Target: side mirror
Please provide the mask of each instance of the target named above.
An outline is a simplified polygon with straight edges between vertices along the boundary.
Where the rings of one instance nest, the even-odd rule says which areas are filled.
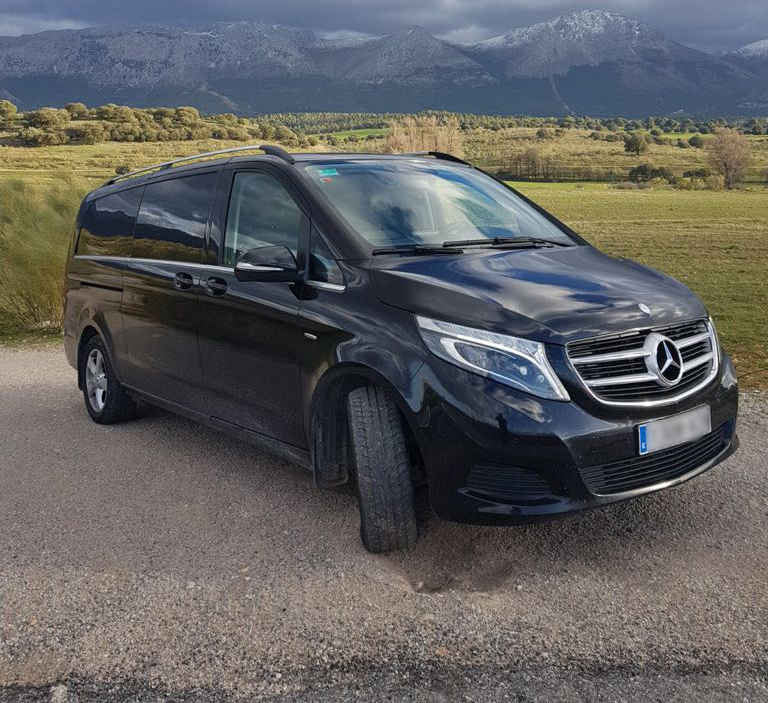
[[[252,281],[265,282],[295,282],[298,278],[298,269],[296,259],[290,250],[284,246],[266,246],[249,250],[241,255],[235,266],[235,275],[238,280],[244,282]]]

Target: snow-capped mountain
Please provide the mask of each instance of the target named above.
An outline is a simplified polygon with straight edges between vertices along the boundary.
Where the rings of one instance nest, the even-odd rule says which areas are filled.
[[[741,57],[747,59],[753,59],[768,60],[768,39],[764,39],[747,45],[731,53],[732,55]]]
[[[682,110],[719,113],[735,111],[741,100],[763,84],[747,57],[761,52],[761,43],[740,50],[745,55],[717,57],[671,42],[656,28],[608,11],[581,11],[471,44],[448,43],[419,27],[377,38],[326,39],[307,29],[250,22],[227,22],[191,29],[153,24],[142,24],[46,32],[18,37],[0,37],[0,94],[13,96],[23,109],[78,100],[88,103],[121,102],[137,105],[192,104],[204,109],[252,112],[283,110],[410,110],[431,108],[489,112],[556,114],[569,110],[593,114],[641,114]]]
[[[567,73],[570,68],[577,66],[594,66],[607,62],[641,62],[650,50],[662,52],[669,50],[669,44],[659,29],[611,12],[585,10],[524,28],[513,30],[505,34],[468,46],[469,50],[477,52],[478,58],[493,57],[498,61],[507,75],[519,77],[543,77]]]

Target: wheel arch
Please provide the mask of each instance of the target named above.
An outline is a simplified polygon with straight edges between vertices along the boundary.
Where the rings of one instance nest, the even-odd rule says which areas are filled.
[[[107,352],[111,353],[109,342],[103,333],[100,325],[92,319],[87,319],[81,322],[80,328],[77,339],[77,350],[76,363],[78,387],[82,390],[83,386],[82,371],[82,355],[85,348],[93,337],[98,336],[104,343],[108,347]]]
[[[344,363],[329,369],[321,378],[315,387],[310,406],[310,435],[311,463],[316,486],[326,488],[346,483],[349,478],[349,433],[347,413],[347,397],[353,389],[363,386],[376,386],[388,390],[392,395],[398,407],[409,443],[420,456],[421,450],[412,427],[412,418],[402,392],[384,376],[372,368],[356,363]]]

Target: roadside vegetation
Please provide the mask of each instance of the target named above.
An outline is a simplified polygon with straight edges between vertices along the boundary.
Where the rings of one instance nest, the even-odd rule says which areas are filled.
[[[180,156],[246,144],[277,143],[294,150],[380,152],[434,150],[455,153],[508,180],[607,252],[639,260],[683,280],[701,295],[715,317],[724,344],[734,355],[744,385],[768,387],[768,220],[768,124],[767,120],[707,121],[665,118],[637,120],[574,118],[557,119],[428,113],[417,115],[358,113],[289,113],[248,118],[231,115],[204,115],[191,108],[139,110],[117,106],[90,108],[75,102],[63,109],[20,114],[0,101],[0,339],[25,342],[61,330],[61,286],[65,253],[80,197],[114,174]]]

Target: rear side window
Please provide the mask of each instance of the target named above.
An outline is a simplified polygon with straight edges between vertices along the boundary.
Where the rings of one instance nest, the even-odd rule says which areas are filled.
[[[222,265],[233,266],[239,256],[250,249],[274,245],[284,245],[296,255],[299,241],[303,213],[282,183],[272,176],[261,172],[240,172],[235,175],[228,212],[222,260]]]
[[[131,244],[134,226],[141,197],[142,188],[138,187],[101,198],[92,202],[87,211],[81,227],[76,253],[80,255],[117,256],[129,256],[131,252]]]
[[[204,173],[148,184],[145,189],[135,229],[132,257],[139,258],[198,263],[203,263],[205,232],[216,181],[216,173]]]

